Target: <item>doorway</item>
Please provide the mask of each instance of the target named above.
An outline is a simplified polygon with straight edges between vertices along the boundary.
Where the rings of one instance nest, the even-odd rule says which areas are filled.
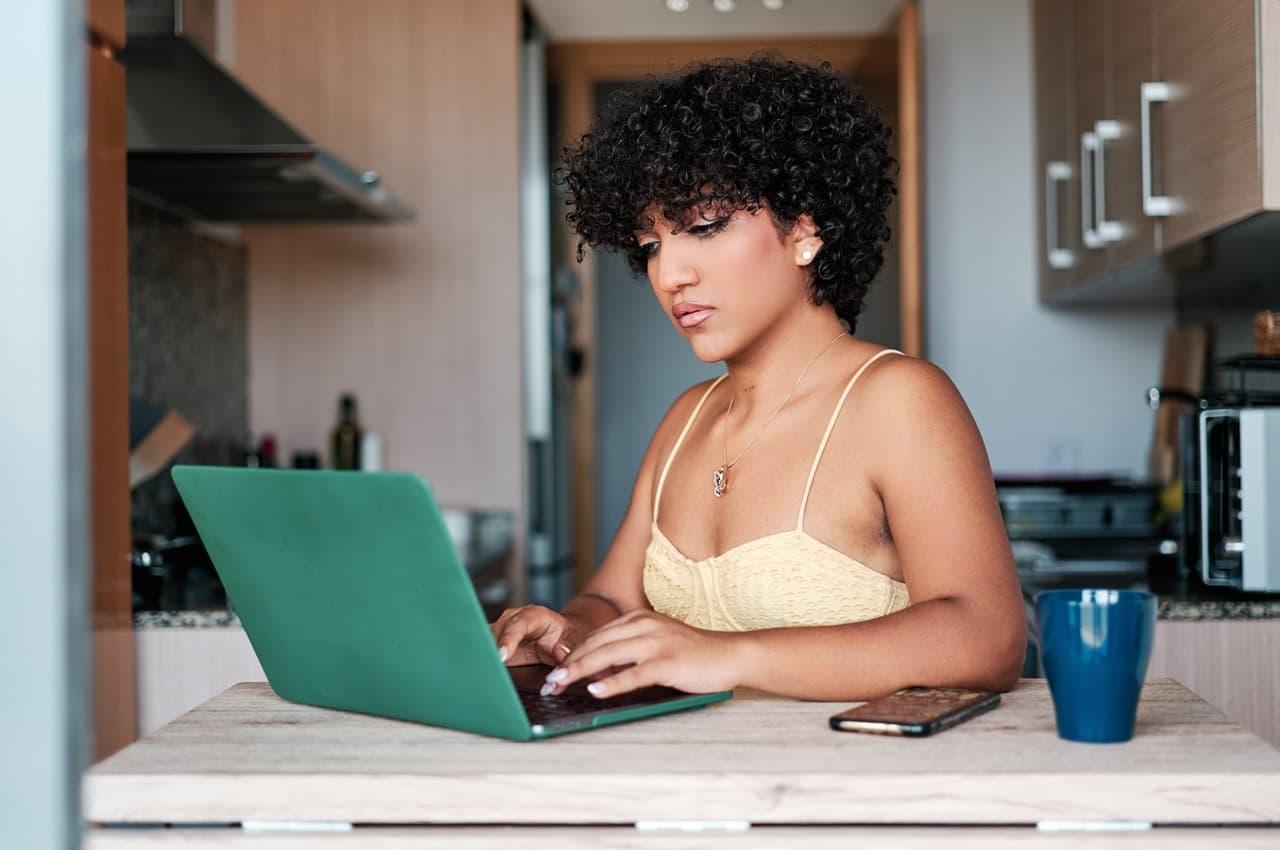
[[[656,305],[646,280],[635,278],[621,254],[589,250],[581,265],[574,262],[577,241],[560,214],[553,221],[557,273],[574,276],[573,345],[580,363],[570,401],[573,586],[580,589],[604,555],[627,507],[638,466],[654,429],[674,398],[689,386],[723,371],[722,365],[699,362]],[[899,163],[898,194],[890,213],[893,237],[858,324],[858,335],[916,356],[922,355],[919,180],[918,43],[916,5],[905,3],[890,34],[851,38],[656,42],[576,42],[547,46],[548,79],[556,98],[553,150],[557,151],[584,132],[609,94],[654,74],[670,73],[696,61],[716,57],[746,57],[765,49],[808,63],[827,61],[879,107],[893,127],[892,152]]]

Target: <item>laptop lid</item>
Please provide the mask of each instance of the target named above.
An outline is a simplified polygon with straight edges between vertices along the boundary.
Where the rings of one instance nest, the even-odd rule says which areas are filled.
[[[403,719],[517,740],[531,739],[530,725],[505,666],[500,661],[481,608],[427,482],[414,474],[176,466],[171,473],[273,689],[282,698],[297,702]]]

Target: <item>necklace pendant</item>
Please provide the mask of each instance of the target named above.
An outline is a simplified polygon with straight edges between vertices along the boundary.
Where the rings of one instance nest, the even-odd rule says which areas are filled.
[[[713,478],[713,492],[716,499],[720,498],[727,488],[727,471],[724,466],[720,466],[714,471]]]

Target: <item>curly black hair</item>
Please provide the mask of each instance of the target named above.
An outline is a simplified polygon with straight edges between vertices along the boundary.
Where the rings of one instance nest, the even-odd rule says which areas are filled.
[[[824,244],[811,270],[810,296],[815,304],[831,303],[837,314],[854,329],[869,285],[881,267],[890,229],[886,213],[895,191],[896,162],[887,150],[891,131],[878,109],[823,63],[816,67],[769,54],[757,54],[749,59],[720,59],[697,64],[672,77],[649,77],[643,86],[613,95],[590,131],[575,144],[563,149],[563,163],[555,172],[556,181],[566,189],[567,220],[578,235],[578,262],[586,245],[624,251],[635,274],[645,274],[647,258],[632,233],[654,225],[645,211],[655,202],[677,232],[689,225],[693,208],[706,203],[723,214],[742,208],[754,212],[765,202],[781,235],[789,231],[804,212],[812,216]]]

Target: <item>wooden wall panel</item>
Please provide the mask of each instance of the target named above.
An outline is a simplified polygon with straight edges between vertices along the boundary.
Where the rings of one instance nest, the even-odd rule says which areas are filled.
[[[386,466],[423,474],[444,502],[519,510],[522,529],[525,486],[523,447],[518,169],[519,4],[514,0],[388,0],[371,5],[332,0],[275,0],[235,4],[235,74],[303,131],[357,167],[378,169],[387,187],[417,211],[416,221],[393,225],[259,227],[245,230],[250,262],[249,385],[251,428],[278,433],[285,455],[299,448],[324,449],[342,391],[358,393],[361,424],[382,434]]]
[[[92,660],[94,759],[101,759],[135,740],[130,549],[130,492],[128,482],[128,357],[125,84],[125,69],[109,55],[107,47],[85,47],[88,76],[88,135],[87,158],[89,189],[88,309],[90,405],[90,514],[92,541]]]

